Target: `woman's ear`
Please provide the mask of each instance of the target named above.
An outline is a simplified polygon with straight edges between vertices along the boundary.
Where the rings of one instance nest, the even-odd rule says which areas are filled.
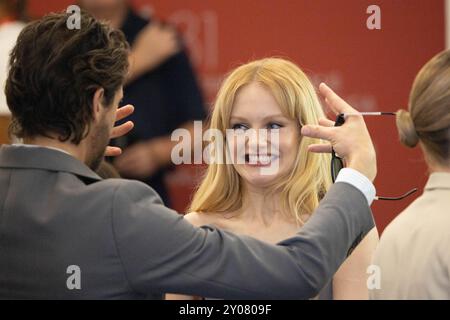
[[[103,105],[102,103],[104,99],[104,89],[102,88],[98,88],[95,92],[93,97],[92,106],[92,114],[95,122],[97,122],[100,117],[102,113]]]

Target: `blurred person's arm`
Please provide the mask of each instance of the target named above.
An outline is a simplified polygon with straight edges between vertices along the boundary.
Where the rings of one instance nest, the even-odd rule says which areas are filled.
[[[172,164],[171,155],[173,147],[177,145],[180,141],[171,141],[171,136],[168,135],[136,143],[124,150],[122,155],[115,159],[114,165],[121,175],[143,179],[151,176],[159,169],[165,166]],[[187,130],[191,139],[191,148],[194,149],[194,126],[192,122],[189,122],[180,127]]]
[[[156,21],[151,23],[142,30],[137,37],[131,49],[130,56],[129,55],[130,69],[127,81],[129,83],[144,74],[156,68],[167,59],[179,52],[180,46],[176,29],[174,27],[167,25],[163,25]]]

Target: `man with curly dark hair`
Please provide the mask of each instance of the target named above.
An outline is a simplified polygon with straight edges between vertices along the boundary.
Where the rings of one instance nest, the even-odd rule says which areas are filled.
[[[75,145],[85,144],[86,163],[95,170],[102,159],[112,128],[111,120],[115,118],[115,110],[123,94],[121,88],[125,80],[128,68],[128,45],[122,33],[118,31],[108,29],[93,18],[85,15],[80,30],[68,30],[66,19],[61,19],[61,14],[52,14],[40,21],[32,23],[23,30],[11,55],[11,65],[5,91],[8,105],[12,115],[11,133],[27,142],[37,140],[57,140],[61,142],[69,141]],[[95,134],[89,135],[91,128]]]

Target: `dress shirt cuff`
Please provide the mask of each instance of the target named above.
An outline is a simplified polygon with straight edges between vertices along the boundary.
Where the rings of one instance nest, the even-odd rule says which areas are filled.
[[[336,182],[344,182],[350,184],[361,191],[365,196],[368,202],[369,207],[371,205],[376,195],[376,190],[372,182],[365,176],[356,170],[349,168],[344,168],[340,170],[340,171],[337,177]]]

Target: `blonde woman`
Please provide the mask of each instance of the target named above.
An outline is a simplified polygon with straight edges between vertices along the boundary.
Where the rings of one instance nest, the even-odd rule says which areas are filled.
[[[250,129],[265,129],[270,133],[276,132],[279,138],[277,142],[272,141],[269,134],[267,140],[258,139],[257,144],[246,139],[245,152],[245,163],[239,164],[235,162],[230,164],[211,163],[208,167],[204,178],[194,196],[186,219],[196,226],[211,225],[242,235],[246,235],[275,244],[295,234],[306,223],[331,184],[330,165],[329,155],[308,152],[308,145],[320,143],[318,140],[300,136],[301,124],[318,124],[319,118],[325,118],[320,103],[313,87],[306,75],[294,63],[278,58],[268,58],[243,65],[234,70],[224,82],[218,94],[210,122],[210,128],[220,130],[226,137],[226,129],[233,129],[238,136]],[[378,242],[378,234],[375,227],[362,241],[344,263],[334,277],[332,282],[321,293],[322,298],[347,299],[368,299],[366,270],[371,261],[373,252]],[[227,139],[222,151],[229,154],[237,148],[236,139]],[[278,169],[268,174],[263,174],[261,169],[275,164]],[[167,299],[188,299],[193,297],[168,294]],[[263,145],[267,150],[276,149],[263,157],[261,150]]]

